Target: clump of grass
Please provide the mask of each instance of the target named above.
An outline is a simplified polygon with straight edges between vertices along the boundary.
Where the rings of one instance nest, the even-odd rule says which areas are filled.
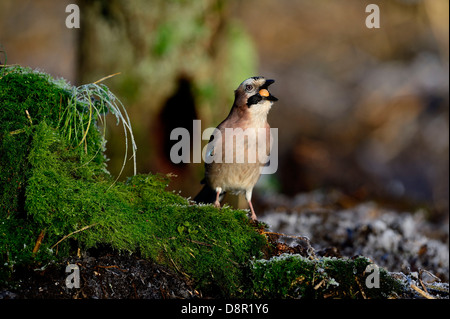
[[[90,114],[89,121],[93,120],[92,119],[93,108],[97,114],[97,118],[103,126],[103,137],[105,136],[106,122],[105,109],[114,115],[117,121],[116,126],[120,123],[122,124],[125,138],[125,148],[123,164],[117,178],[120,176],[126,163],[128,155],[129,144],[131,141],[131,146],[133,163],[134,175],[136,175],[136,153],[137,147],[134,138],[130,120],[125,108],[121,101],[104,85],[100,85],[97,83],[109,77],[106,77],[96,82],[83,85],[73,89],[72,95],[77,102],[85,105],[89,105],[89,110]],[[97,103],[93,103],[94,97],[98,97]],[[85,139],[85,135],[83,135],[84,141]]]
[[[86,249],[106,244],[117,250],[131,252],[167,265],[193,280],[205,291],[225,296],[235,296],[243,281],[242,267],[253,257],[260,256],[261,247],[266,244],[265,238],[253,229],[244,211],[193,205],[186,199],[165,190],[169,181],[167,177],[156,175],[134,175],[125,182],[118,182],[108,173],[104,151],[106,141],[98,123],[106,120],[104,114],[108,111],[114,113],[129,138],[134,153],[135,147],[130,122],[122,105],[106,87],[95,83],[75,88],[60,80],[56,81],[46,74],[19,67],[0,69],[0,258],[3,262],[0,266],[0,277],[7,279],[18,265],[41,266],[73,253],[75,248]]]

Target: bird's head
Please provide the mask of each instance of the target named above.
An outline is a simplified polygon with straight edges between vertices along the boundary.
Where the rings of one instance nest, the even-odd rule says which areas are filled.
[[[242,82],[235,92],[236,104],[241,105],[245,105],[249,108],[256,107],[260,106],[264,104],[272,104],[279,99],[270,94],[268,87],[276,81],[270,79],[266,79],[262,76],[258,76],[249,78]]]
[[[267,79],[261,76],[249,78],[242,82],[235,91],[235,101],[234,105],[244,113],[241,114],[248,114],[255,118],[260,118],[265,120],[265,118],[274,102],[279,100],[268,91],[268,87],[276,81]]]

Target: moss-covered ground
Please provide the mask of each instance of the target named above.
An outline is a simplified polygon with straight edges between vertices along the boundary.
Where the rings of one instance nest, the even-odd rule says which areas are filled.
[[[171,178],[159,175],[134,175],[125,182],[118,182],[107,170],[107,159],[104,154],[106,143],[101,123],[106,112],[112,112],[124,126],[125,132],[131,132],[125,111],[114,107],[120,103],[105,85],[74,87],[62,80],[55,80],[50,75],[17,66],[0,68],[0,283],[6,287],[16,268],[21,266],[40,267],[89,248],[106,245],[117,251],[131,253],[169,267],[191,280],[206,294],[223,297],[276,298],[314,297],[383,298],[401,293],[402,286],[385,271],[381,272],[382,288],[368,290],[364,283],[368,275],[365,270],[370,263],[365,257],[352,260],[305,257],[298,255],[285,255],[270,258],[268,252],[273,251],[273,245],[260,229],[265,226],[250,223],[246,212],[225,207],[219,210],[210,205],[196,205],[186,199],[165,189]]]

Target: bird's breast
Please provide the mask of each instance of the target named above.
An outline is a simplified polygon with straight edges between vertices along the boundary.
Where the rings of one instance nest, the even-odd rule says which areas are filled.
[[[270,147],[270,135],[268,127],[260,128],[247,127],[244,129],[240,127],[234,128],[225,128],[221,129],[222,133],[215,138],[212,151],[214,158],[212,162],[206,165],[206,176],[208,184],[214,189],[220,187],[224,190],[238,192],[247,190],[253,188],[259,178],[261,169],[267,163]]]

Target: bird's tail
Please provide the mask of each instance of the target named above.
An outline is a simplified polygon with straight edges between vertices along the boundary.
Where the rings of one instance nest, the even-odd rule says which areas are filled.
[[[193,200],[198,203],[206,203],[204,204],[214,203],[216,199],[216,193],[212,188],[205,184],[204,186],[199,193],[195,196]]]

